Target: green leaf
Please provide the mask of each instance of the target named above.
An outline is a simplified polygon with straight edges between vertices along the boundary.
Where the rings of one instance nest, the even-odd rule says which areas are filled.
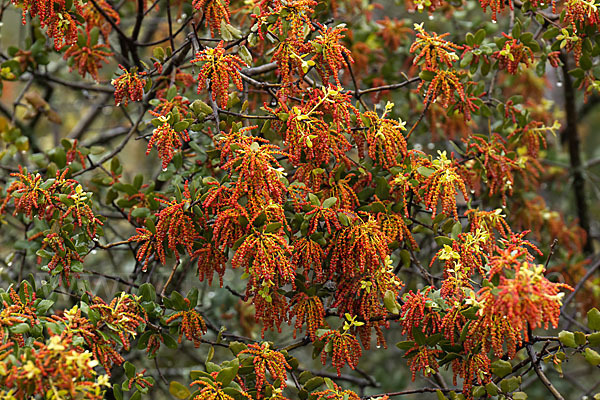
[[[600,354],[594,350],[590,348],[586,348],[584,352],[584,356],[585,358],[591,365],[596,366],[600,365]]]
[[[174,290],[171,294],[170,299],[173,304],[173,309],[179,311],[187,309],[187,304],[184,299],[184,298],[179,292],[175,291]]]
[[[514,25],[511,33],[513,37],[518,39],[521,35],[521,27],[520,23],[519,23],[514,24]]]
[[[137,294],[142,297],[143,301],[155,301],[156,299],[156,290],[154,286],[150,283],[143,283],[138,289],[138,290]]]
[[[592,309],[588,311],[587,315],[588,323],[588,327],[592,330],[596,331],[600,331],[600,311],[596,308],[592,308]]]
[[[473,397],[477,398],[482,397],[486,395],[486,391],[484,387],[482,386],[477,386],[475,387],[474,387],[472,392],[473,396]]]
[[[413,341],[402,341],[397,343],[396,342],[396,347],[400,349],[401,350],[408,350],[414,347],[415,342]]]
[[[507,379],[503,379],[500,383],[500,387],[503,392],[507,393],[515,391],[519,386],[521,382],[521,378],[519,377],[512,377]]]
[[[23,334],[29,332],[30,328],[30,326],[26,323],[18,323],[20,324],[13,325],[9,327],[9,331],[14,334]]]
[[[434,171],[433,169],[423,166],[422,166],[418,168],[417,167],[417,172],[421,175],[425,177],[429,177]]]
[[[178,348],[178,344],[176,340],[171,336],[167,334],[163,333],[162,336],[165,344],[168,348],[172,349],[176,349]]]
[[[425,335],[422,330],[418,327],[413,327],[412,330],[413,337],[418,345],[422,346],[426,344],[427,337]]]
[[[323,208],[329,208],[333,207],[336,203],[337,202],[337,198],[335,197],[330,197],[326,199],[325,199],[322,204]]]
[[[195,100],[190,106],[194,112],[194,113],[198,115],[198,114],[203,113],[208,115],[212,114],[213,110],[211,106],[201,100]]]
[[[456,222],[452,227],[451,234],[452,239],[457,240],[460,233],[462,233],[462,226],[460,222]]]
[[[478,319],[477,314],[478,309],[479,311],[479,307],[477,306],[473,306],[465,310],[462,310],[460,313],[468,319],[470,320],[474,320]]]
[[[191,394],[187,387],[176,381],[171,381],[169,385],[169,392],[174,396],[179,399],[187,399],[190,395]]]
[[[199,379],[202,378],[208,378],[212,380],[212,376],[208,373],[204,371],[200,370],[191,370],[190,373],[190,379],[194,381]]]
[[[177,95],[177,86],[174,85],[170,87],[169,88],[166,93],[166,99],[170,101],[171,100]]]
[[[573,332],[562,330],[558,335],[559,341],[564,345],[568,347],[574,348],[578,347],[578,346],[575,341],[575,336]]]
[[[173,129],[177,132],[182,132],[188,128],[189,124],[187,121],[180,121],[175,124],[174,123]]]
[[[113,395],[115,399],[116,400],[123,400],[123,393],[120,385],[112,385]]]
[[[132,378],[135,376],[136,369],[134,365],[133,364],[129,362],[125,362],[123,366],[126,376],[131,379]]]
[[[247,48],[247,47],[243,45],[239,47],[238,54],[240,57],[246,64],[251,65],[253,60],[252,61],[252,56],[250,52]]]
[[[206,362],[205,364],[207,372],[212,373],[221,371],[222,368],[217,364],[212,362]]]
[[[238,341],[234,341],[229,344],[229,348],[233,354],[233,355],[237,356],[239,353],[247,348],[246,344],[243,343]]]
[[[164,49],[161,47],[157,47],[153,49],[153,56],[157,59],[162,62],[164,60],[165,54]]]
[[[555,27],[551,27],[547,29],[541,37],[547,40],[551,39],[557,36],[560,32],[561,31],[557,28]]]
[[[593,66],[593,64],[591,58],[584,52],[583,52],[580,58],[579,63],[580,67],[585,71],[586,71],[590,70]]]
[[[474,41],[476,45],[480,45],[482,44],[484,40],[486,35],[486,31],[483,29],[479,29],[475,34]]]
[[[492,372],[499,377],[502,378],[506,376],[512,372],[512,366],[510,362],[503,360],[499,359],[491,363]]]
[[[236,357],[232,362],[234,365],[230,367],[224,368],[219,372],[216,378],[222,385],[224,387],[228,386],[235,377],[239,369],[239,361]]]
[[[520,392],[516,392],[512,393],[512,399],[515,400],[525,400],[529,397],[528,396],[525,392],[519,391]]]
[[[435,239],[436,243],[440,246],[447,245],[452,245],[453,241],[454,240],[446,236],[437,236]]]
[[[148,208],[144,207],[137,207],[139,208],[134,208],[131,213],[131,216],[134,218],[145,218],[150,215],[150,211]]]
[[[46,313],[54,303],[54,301],[47,299],[45,299],[41,301],[36,305],[36,310],[38,315],[45,315]]]
[[[304,389],[310,392],[321,386],[324,382],[323,378],[319,376],[311,378],[304,384]]]
[[[590,346],[600,346],[600,332],[594,332],[596,333],[589,334],[587,338],[589,342]]]
[[[387,290],[384,296],[384,304],[386,308],[390,313],[395,315],[399,314],[400,310],[399,306],[396,300],[396,296],[394,291],[390,290]]]
[[[491,396],[496,396],[498,393],[498,388],[493,382],[489,382],[489,383],[485,385],[486,392]]]
[[[432,81],[435,76],[435,74],[433,71],[427,70],[423,70],[419,75],[420,78],[425,81]]]
[[[265,232],[268,233],[270,233],[278,231],[282,226],[282,223],[280,222],[269,223],[265,228]]]

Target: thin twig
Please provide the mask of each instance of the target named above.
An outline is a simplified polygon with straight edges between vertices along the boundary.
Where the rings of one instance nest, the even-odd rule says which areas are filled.
[[[527,352],[531,360],[532,365],[535,372],[541,381],[551,393],[555,399],[560,400],[564,400],[564,398],[552,384],[541,369],[535,353],[532,348],[531,343],[526,345]]]
[[[161,297],[165,297],[166,290],[171,282],[173,278],[177,268],[181,262],[177,261],[174,266],[169,276],[167,281],[163,287],[160,295]]]

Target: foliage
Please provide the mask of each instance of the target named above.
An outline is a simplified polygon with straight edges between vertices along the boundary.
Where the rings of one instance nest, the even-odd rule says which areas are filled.
[[[536,1],[410,1],[380,4],[359,0],[196,0],[190,1],[16,0],[1,2],[0,21],[16,34],[0,37],[0,135],[0,276],[0,399],[174,398],[200,400],[277,399],[388,399],[417,393],[451,399],[495,398],[515,399],[594,395],[600,343],[600,264],[594,254],[597,211],[588,207],[596,183],[593,141],[582,116],[593,116],[599,88],[600,16],[596,0]],[[8,21],[20,14],[26,30]],[[582,379],[573,382],[565,364]]]

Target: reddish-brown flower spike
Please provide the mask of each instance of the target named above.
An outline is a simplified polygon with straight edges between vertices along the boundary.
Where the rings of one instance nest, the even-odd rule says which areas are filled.
[[[386,107],[386,111],[381,118],[373,111],[368,111],[362,114],[368,129],[364,131],[368,147],[368,154],[374,161],[385,168],[391,168],[399,164],[398,156],[404,158],[408,153],[406,140],[401,132],[405,130],[405,124],[402,120],[397,121],[385,118],[386,113],[391,110],[393,104],[389,103]]]
[[[96,216],[91,209],[91,194],[85,192],[82,186],[78,184],[66,198],[72,203],[65,209],[64,208],[59,220],[62,224],[70,215],[74,220],[74,225],[81,228],[86,227],[86,232],[90,238],[95,237],[98,225],[104,225]]]
[[[104,38],[107,39],[113,27],[98,9],[99,8],[103,10],[104,14],[109,16],[116,25],[120,24],[120,14],[105,0],[96,0],[94,5],[91,1],[84,3],[83,8],[82,15],[86,22],[85,27],[88,32],[95,27],[99,28]],[[95,8],[97,4],[98,8]]]
[[[212,92],[212,99],[218,102],[221,108],[226,108],[228,97],[229,81],[231,80],[241,92],[243,85],[240,73],[240,70],[247,65],[241,58],[235,55],[225,55],[224,42],[222,41],[214,48],[207,48],[196,53],[196,58],[190,61],[193,63],[203,63],[200,71],[198,75],[198,85],[197,92],[199,93],[210,84],[210,89]],[[221,0],[212,0],[216,2]]]
[[[234,139],[231,143],[237,145],[234,151],[224,148],[224,152],[229,152],[232,156],[221,167],[229,172],[230,177],[238,176],[235,182],[234,198],[238,199],[243,196],[247,197],[247,210],[251,216],[263,211],[265,205],[272,203],[281,204],[287,189],[280,178],[282,167],[275,156],[289,156],[282,152],[278,146],[271,144],[265,139],[249,136],[243,136],[238,139]],[[222,140],[227,141],[227,136]]]
[[[386,46],[389,50],[394,51],[401,45],[412,31],[409,27],[405,26],[403,21],[399,21],[397,18],[391,19],[385,15],[383,20],[378,20],[377,23],[381,27],[377,35],[381,37]]]
[[[178,342],[181,343],[183,335],[189,340],[194,342],[194,347],[198,348],[202,342],[201,336],[207,332],[207,327],[203,318],[195,309],[191,308],[189,299],[183,298],[187,306],[188,310],[180,311],[172,315],[166,319],[166,323],[169,324],[179,318],[181,318],[180,331]]]
[[[293,281],[295,276],[295,267],[290,261],[292,248],[287,242],[287,236],[271,233],[266,233],[255,231],[248,236],[236,251],[231,263],[233,268],[243,267],[247,273],[251,274],[251,283],[256,283],[266,281],[271,281],[278,287]]]
[[[500,69],[506,69],[511,74],[517,74],[519,71],[519,67],[522,63],[526,69],[532,62],[533,64],[534,58],[533,53],[531,49],[511,36],[504,33],[503,34],[506,40],[502,49],[493,53],[493,56],[498,60]]]
[[[146,82],[146,80],[140,76],[144,76],[146,72],[138,73],[135,67],[130,71],[121,65],[118,66],[124,71],[124,73],[111,81],[112,84],[115,88],[115,105],[118,106],[122,103],[127,106],[129,100],[134,101],[141,101],[143,97],[143,92]]]
[[[85,169],[86,165],[85,158],[81,151],[78,148],[78,140],[74,139],[70,149],[66,152],[66,158],[67,164],[71,164],[75,159],[77,156],[78,162],[79,160],[81,164]]]
[[[42,396],[48,398],[57,393],[61,394],[62,398],[76,399],[99,400],[105,397],[105,389],[108,385],[108,380],[106,375],[99,376],[94,369],[96,361],[90,352],[84,351],[78,338],[72,335],[56,334],[49,332],[50,337],[46,339],[42,336],[41,341],[33,339],[27,346],[27,351],[14,352],[15,341],[9,341],[0,345],[0,363],[3,371],[2,384],[4,397],[8,399],[28,399]]]
[[[341,376],[341,369],[346,363],[352,369],[356,368],[362,353],[361,347],[356,337],[347,332],[343,333],[337,330],[330,330],[319,337],[319,340],[324,341],[331,347],[332,364],[336,369],[338,376]],[[327,351],[323,351],[321,354],[321,360],[324,366],[326,363],[327,355]]]
[[[128,239],[129,242],[140,242],[140,244],[136,254],[136,261],[143,262],[142,271],[146,272],[150,259],[154,256],[158,257],[158,259],[164,266],[166,263],[166,259],[164,251],[162,248],[162,244],[157,239],[156,234],[145,228],[136,228],[136,234]]]
[[[424,103],[439,101],[440,106],[446,109],[453,104],[457,104],[460,110],[465,113],[465,118],[471,114],[469,113],[473,110],[472,99],[467,97],[464,86],[460,79],[460,74],[454,70],[438,70],[429,84],[427,90]],[[425,80],[422,80],[418,87],[419,91],[425,84]],[[455,99],[455,94],[458,95],[458,100]]]
[[[503,344],[506,344],[509,356],[514,357],[517,348],[523,340],[528,341],[528,328],[535,329],[541,327],[548,329],[548,325],[557,326],[563,296],[562,289],[573,290],[569,285],[551,282],[543,275],[545,270],[543,266],[524,262],[514,266],[514,278],[509,278],[501,274],[499,283],[496,288],[484,287],[477,294],[477,303],[480,308],[478,312],[480,316],[470,327],[465,344],[465,348],[474,348],[479,344],[483,344],[483,350],[487,352],[491,347],[497,356],[501,356],[504,352]]]
[[[388,312],[384,302],[385,298],[396,299],[403,284],[394,273],[391,264],[391,259],[387,257],[384,264],[377,269],[355,277],[351,280],[348,276],[340,275],[336,277],[337,289],[335,293],[334,301],[330,307],[337,308],[338,315],[354,315],[367,322],[358,326],[357,330],[364,348],[370,349],[371,330],[374,329],[377,336],[377,345],[386,347],[386,343],[381,328],[383,326],[389,326],[387,320]]]
[[[469,354],[464,358],[458,358],[452,361],[452,367],[454,375],[453,379],[456,384],[456,377],[459,376],[464,379],[463,392],[466,395],[472,393],[472,389],[475,384],[481,386],[485,385],[491,381],[491,362],[486,352],[478,351]]]
[[[83,258],[73,249],[65,244],[65,239],[56,233],[51,233],[43,239],[41,250],[51,250],[53,253],[51,260],[47,263],[47,267],[51,272],[58,267],[61,267],[60,275],[69,286],[70,280],[71,268],[74,261],[78,261],[79,263],[83,263]],[[38,256],[38,264],[42,259]]]
[[[203,17],[205,20],[205,25],[210,27],[212,37],[215,37],[215,33],[221,33],[221,23],[223,22],[229,23],[230,19],[229,0],[193,0],[192,4],[195,9],[198,10],[202,9],[203,13]]]
[[[19,179],[11,183],[7,190],[7,195],[3,202],[1,210],[3,213],[9,201],[14,198],[14,205],[15,207],[14,214],[20,213],[24,213],[28,218],[32,218],[34,214],[38,214],[44,211],[48,203],[52,200],[52,196],[50,192],[42,187],[43,181],[40,174],[33,175],[33,174],[24,172],[21,166],[19,166],[19,172],[10,175]]]
[[[163,123],[162,125],[154,129],[152,136],[149,141],[146,153],[147,156],[150,152],[153,146],[157,148],[158,154],[162,161],[162,168],[166,170],[173,157],[175,149],[181,148],[185,142],[189,141],[190,139],[186,129],[180,131],[176,131],[167,120],[165,117],[159,117]]]
[[[439,366],[436,356],[442,353],[442,350],[436,349],[432,349],[426,346],[420,346],[416,343],[413,348],[407,351],[406,357],[409,357],[408,364],[412,374],[412,379],[414,382],[417,371],[421,371],[425,377],[437,373]]]
[[[565,3],[565,22],[571,24],[574,32],[576,32],[587,25],[591,26],[596,25],[600,25],[600,14],[599,16],[597,5],[595,1],[575,0],[567,0]]]
[[[324,324],[325,311],[321,299],[316,296],[309,296],[302,292],[300,292],[293,297],[291,301],[293,305],[290,310],[289,317],[289,324],[294,316],[296,319],[294,329],[294,339],[296,336],[297,331],[301,330],[305,322],[307,326],[307,333],[312,341],[316,341],[316,331]]]
[[[390,251],[388,246],[389,238],[383,234],[375,219],[369,219],[366,223],[361,220],[354,225],[347,227],[337,231],[329,246],[328,253],[330,257],[330,276],[336,273],[348,278],[359,276],[365,274],[372,274],[381,269],[381,267],[386,265],[386,259]]]
[[[161,116],[166,116],[171,112],[179,113],[183,118],[187,117],[190,113],[189,107],[190,103],[188,99],[180,95],[175,95],[172,99],[168,100],[165,96],[166,96],[167,89],[164,89],[157,92],[156,98],[159,102],[154,109],[149,111],[150,114],[158,118]]]
[[[413,339],[412,330],[414,328],[420,329],[423,333],[434,334],[440,330],[440,318],[438,313],[432,310],[432,300],[428,297],[431,287],[429,287],[423,291],[418,291],[415,293],[411,290],[404,298],[404,302],[401,309],[401,315],[404,317],[399,321],[403,329],[402,333]]]
[[[167,206],[156,214],[158,221],[156,228],[156,239],[159,246],[155,251],[158,253],[161,260],[164,259],[164,249],[162,244],[167,238],[167,247],[174,252],[175,256],[179,260],[180,254],[176,246],[183,246],[189,255],[193,254],[193,249],[194,241],[200,236],[197,230],[197,222],[194,221],[188,208],[192,201],[189,189],[188,182],[186,181],[181,201],[173,200],[168,202],[157,197],[157,200]]]
[[[459,192],[463,195],[464,199],[468,199],[466,188],[463,180],[452,161],[448,160],[445,152],[439,152],[439,157],[431,165],[435,170],[429,176],[423,184],[425,191],[424,201],[426,206],[432,210],[432,220],[437,214],[437,207],[440,201],[442,205],[442,212],[448,216],[452,216],[458,221],[456,198]]]
[[[350,390],[343,390],[336,384],[332,382],[333,388],[329,388],[323,391],[315,392],[312,393],[311,396],[316,396],[316,400],[361,400],[361,397],[354,392]],[[377,399],[381,400],[388,400],[388,396],[386,395]]]
[[[287,387],[287,370],[292,369],[281,352],[271,349],[269,343],[264,342],[260,344],[256,343],[249,344],[247,348],[237,355],[240,356],[247,354],[253,357],[254,370],[256,375],[256,388],[260,396],[261,391],[268,382],[266,378],[266,372],[269,372],[273,380],[273,385],[278,380],[280,389]]]
[[[265,39],[264,34],[263,25],[265,25],[273,30],[278,31],[281,36],[285,33],[285,36],[294,42],[302,42],[304,38],[303,28],[307,26],[313,30],[311,15],[314,13],[314,8],[318,3],[314,0],[305,0],[277,1],[262,0],[259,5],[260,11],[260,15],[253,15],[257,20],[259,37],[263,40]],[[274,20],[274,22],[269,21]]]
[[[261,336],[264,338],[264,332],[275,327],[281,334],[281,324],[287,320],[288,306],[288,298],[281,294],[269,281],[257,282],[257,286],[248,285],[246,292],[247,297],[252,297],[252,303],[255,308],[255,321],[262,322]]]
[[[308,217],[310,217],[310,227],[307,235],[312,235],[317,229],[320,225],[320,222],[323,221],[326,229],[329,234],[332,234],[332,226],[335,230],[343,228],[339,222],[337,212],[333,209],[324,207],[323,205],[317,206],[312,205],[311,207],[312,209],[305,214]]]
[[[490,138],[483,138],[479,136],[470,136],[468,142],[466,139],[467,147],[467,157],[473,157],[484,165],[481,173],[485,174],[490,196],[498,194],[502,195],[503,204],[506,204],[507,196],[511,195],[513,190],[513,183],[515,182],[514,173],[522,168],[517,161],[509,157],[506,140],[498,134],[492,134]],[[469,176],[478,173],[477,169],[473,168],[474,161],[467,165],[462,165],[461,168],[465,175]],[[476,181],[482,180],[477,177]]]
[[[292,91],[291,87],[295,79],[293,75],[303,76],[308,70],[309,64],[315,63],[312,61],[304,61],[303,56],[310,52],[311,46],[302,40],[287,36],[285,40],[279,42],[270,60],[277,64],[282,84],[282,91],[281,95],[285,97]]]
[[[414,249],[418,249],[418,245],[408,227],[403,216],[399,214],[394,214],[378,213],[377,216],[378,223],[380,224],[382,231],[391,241],[396,241],[400,243],[404,240]]]
[[[194,252],[191,256],[192,259],[197,257],[198,276],[201,282],[207,279],[209,285],[213,284],[212,283],[215,271],[219,277],[220,286],[223,287],[223,276],[225,273],[227,262],[227,256],[212,243],[206,243],[199,249]]]
[[[74,44],[68,48],[64,55],[64,59],[73,58],[73,64],[70,68],[70,71],[77,68],[80,75],[83,77],[88,74],[97,81],[99,80],[98,71],[102,66],[102,62],[108,63],[108,58],[114,54],[107,49],[109,49],[108,45],[102,43],[93,45],[90,43],[91,39],[91,35],[88,35],[86,44],[82,46],[78,44]]]
[[[287,123],[287,128],[284,138],[286,144],[290,155],[290,161],[296,165],[300,164],[304,158],[317,165],[321,165],[329,161],[330,157],[329,140],[329,125],[322,119],[322,112],[316,110],[316,108],[307,104],[300,108],[296,106],[292,107]]]
[[[422,63],[422,69],[439,72],[441,64],[451,68],[454,62],[459,58],[455,52],[462,49],[462,47],[444,39],[450,34],[446,33],[438,36],[437,33],[430,34],[424,30],[422,24],[415,24],[414,28],[417,33],[417,38],[410,47],[410,53],[417,54],[413,61],[415,65]]]
[[[131,390],[134,384],[142,388],[149,388],[153,386],[153,385],[154,384],[144,377],[145,372],[146,374],[146,369],[141,370],[143,371],[138,372],[135,376],[131,378],[127,381],[129,390]]]
[[[159,349],[162,343],[164,343],[164,339],[161,333],[152,333],[149,337],[146,349],[146,353],[150,356],[148,357],[154,357]]]
[[[487,11],[487,8],[490,7],[492,14],[492,20],[495,21],[497,20],[497,13],[504,10],[506,6],[504,0],[479,0],[480,4],[484,11]],[[513,1],[509,0],[508,3],[511,10],[514,8]]]
[[[78,2],[72,2],[68,3],[64,0],[50,0],[46,1],[32,0],[25,0],[21,1],[13,0],[13,3],[22,6],[23,10],[23,25],[26,21],[25,17],[28,12],[32,18],[38,16],[40,21],[40,26],[46,29],[48,36],[54,39],[54,44],[57,51],[62,49],[66,45],[71,45],[77,41],[78,28],[81,23],[76,16],[82,14],[82,3]],[[70,4],[70,8],[67,8],[67,4]]]
[[[333,28],[322,27],[317,38],[310,42],[316,53],[315,62],[315,66],[320,75],[322,80],[325,85],[329,84],[330,76],[334,78],[337,87],[342,87],[338,76],[338,72],[346,62],[345,57],[349,62],[353,62],[351,51],[339,43],[344,37],[344,32],[348,29],[342,26],[337,26]]]
[[[308,279],[309,272],[313,271],[314,275],[312,279],[316,282],[323,282],[325,278],[322,265],[324,260],[325,252],[320,244],[306,237],[301,237],[293,242],[293,255],[292,261],[298,268],[302,268],[304,276]]]
[[[12,333],[8,328],[24,322],[30,325],[36,325],[40,323],[36,314],[36,309],[33,304],[36,299],[36,295],[29,285],[25,283],[23,300],[12,286],[9,291],[9,301],[3,299],[0,314],[0,343],[10,340],[16,341],[21,347],[25,347],[25,338],[23,334],[18,334]],[[0,352],[0,362],[2,359],[2,355]]]
[[[212,379],[200,379],[193,382],[190,386],[197,385],[201,386],[200,387],[197,392],[200,392],[192,400],[236,400],[224,391],[223,391],[221,382],[216,379],[218,372],[212,372],[211,375]],[[251,400],[252,398],[244,391],[238,391],[239,395],[247,399]]]
[[[130,345],[130,339],[136,337],[138,327],[147,322],[148,317],[144,309],[140,303],[140,298],[123,292],[112,300],[110,304],[98,297],[94,297],[93,303],[89,306],[100,314],[100,319],[114,334],[118,336],[124,349],[129,351]],[[85,338],[96,344],[97,353],[111,354],[115,357],[113,361],[117,361],[118,364],[122,363],[122,356],[116,350],[118,342],[107,335],[105,336],[95,333],[95,339]],[[100,337],[104,338],[101,342],[96,340]]]
[[[239,221],[245,219],[250,219],[245,209],[238,205],[234,207],[222,210],[218,213],[215,221],[213,225],[213,242],[217,245],[219,250],[223,251],[227,248],[231,248],[235,243],[239,239],[246,233],[246,230]]]

